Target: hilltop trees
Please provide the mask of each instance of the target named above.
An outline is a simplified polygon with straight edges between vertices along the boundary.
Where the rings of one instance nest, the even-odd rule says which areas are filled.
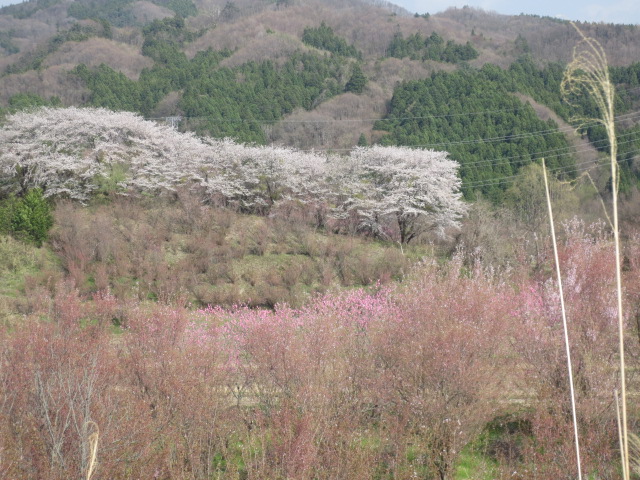
[[[320,27],[315,28],[309,27],[304,30],[302,38],[303,43],[317,48],[326,50],[339,55],[353,57],[358,59],[362,59],[362,53],[357,50],[354,46],[348,45],[345,40],[334,33],[331,27],[322,22]]]
[[[352,70],[352,74],[345,87],[345,92],[352,92],[356,94],[362,93],[367,82],[367,78],[362,71],[361,67],[357,64],[355,64]]]
[[[446,42],[440,35],[434,32],[428,38],[423,38],[420,33],[409,35],[406,40],[401,32],[397,32],[386,50],[389,57],[402,58],[409,57],[414,60],[432,60],[453,63],[472,60],[480,56],[477,51],[468,41],[465,45],[457,44],[451,40]]]
[[[271,125],[296,109],[302,108],[310,110],[320,103],[346,90],[361,93],[367,81],[358,66],[354,68],[350,84],[346,87],[343,79],[347,74],[350,62],[345,56],[360,58],[361,54],[327,27],[305,30],[305,41],[319,48],[332,51],[335,55],[326,56],[319,53],[298,51],[288,56],[283,63],[270,60],[252,61],[236,66],[221,66],[220,62],[234,53],[226,49],[215,51],[211,48],[199,51],[190,60],[183,50],[186,44],[195,40],[202,32],[190,32],[181,16],[155,21],[143,28],[142,54],[154,61],[153,67],[141,70],[138,80],[131,80],[123,74],[104,64],[92,69],[80,63],[71,72],[81,79],[90,91],[88,102],[91,106],[139,112],[145,115],[151,115],[162,99],[172,92],[180,92],[179,111],[188,121],[182,126],[198,133],[221,138],[230,137],[242,142],[267,143],[263,125]],[[233,15],[234,3],[229,1],[224,9]]]
[[[113,112],[102,109],[64,109],[42,108],[36,111],[13,114],[0,132],[0,141],[6,146],[0,154],[0,195],[22,195],[34,188],[41,188],[45,197],[61,197],[86,202],[97,194],[136,193],[162,194],[183,187],[199,192],[203,201],[249,213],[264,215],[275,214],[282,207],[304,209],[318,226],[325,226],[331,219],[338,230],[347,218],[355,222],[357,230],[379,237],[407,243],[426,230],[442,231],[455,226],[466,209],[459,192],[458,164],[447,158],[446,152],[398,147],[359,147],[346,158],[278,147],[244,146],[229,140],[202,139],[143,119],[133,113]]]

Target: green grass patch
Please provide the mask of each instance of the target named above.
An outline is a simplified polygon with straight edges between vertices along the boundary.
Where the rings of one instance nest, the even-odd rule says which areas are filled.
[[[496,470],[496,462],[472,446],[467,446],[463,450],[455,467],[455,480],[491,480],[495,479],[497,475]]]
[[[59,263],[56,257],[45,247],[38,248],[32,244],[23,242],[6,235],[0,235],[0,296],[15,298],[23,295],[25,291],[25,281],[30,276],[40,275],[47,272],[59,272]]]

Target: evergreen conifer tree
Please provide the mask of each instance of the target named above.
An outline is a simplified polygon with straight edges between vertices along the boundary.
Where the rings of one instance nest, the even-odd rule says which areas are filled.
[[[362,93],[367,82],[367,78],[362,71],[361,67],[356,63],[353,68],[351,76],[345,87],[345,92],[352,92],[358,94]]]

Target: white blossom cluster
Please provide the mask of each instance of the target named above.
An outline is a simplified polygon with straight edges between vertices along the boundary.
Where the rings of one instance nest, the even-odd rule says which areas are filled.
[[[0,194],[21,193],[30,188],[41,187],[47,197],[65,197],[85,202],[106,184],[123,193],[172,191],[182,186],[200,189],[209,200],[254,212],[267,213],[280,202],[293,201],[332,211],[337,216],[350,216],[358,219],[362,228],[376,234],[382,232],[382,225],[392,218],[403,242],[409,241],[423,229],[456,226],[465,209],[459,190],[458,164],[447,158],[447,153],[401,147],[384,147],[358,148],[348,156],[334,156],[277,147],[239,145],[231,140],[205,139],[145,120],[133,113],[74,107],[61,109],[46,108],[10,115],[0,132]]]
[[[457,174],[458,163],[448,158],[448,152],[416,149],[405,147],[388,147],[375,146],[366,148],[357,148],[351,153],[348,164],[349,175],[357,180],[354,184],[357,194],[353,202],[354,207],[362,211],[363,226],[376,230],[381,224],[380,219],[392,217],[396,220],[401,242],[406,243],[426,229],[436,229],[440,234],[448,227],[457,227],[466,210],[460,191],[461,181]]]

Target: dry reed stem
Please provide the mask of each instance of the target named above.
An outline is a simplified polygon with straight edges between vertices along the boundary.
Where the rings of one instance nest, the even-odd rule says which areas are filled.
[[[548,179],[546,165],[543,157],[542,162],[544,177],[545,190],[547,202],[552,240],[555,260],[558,286],[560,297],[561,309],[563,324],[569,382],[573,421],[577,468],[578,472],[578,479],[582,480],[581,462],[575,397],[573,374],[570,349],[566,311],[564,297],[564,293],[560,268],[557,244],[554,223],[553,213],[549,189]]]
[[[619,445],[621,446],[623,445],[622,432],[621,422],[620,415],[620,403],[619,399],[618,390],[614,389],[614,394],[616,406],[616,418],[617,422],[618,434]],[[622,459],[623,477],[627,478],[628,474],[625,470],[626,466],[626,463],[623,456]],[[625,453],[621,450],[622,455]],[[635,454],[634,457],[638,457]]]
[[[618,212],[619,173],[617,163],[617,142],[615,133],[614,110],[614,88],[610,79],[606,55],[601,45],[594,39],[585,36],[576,25],[572,24],[582,38],[573,51],[573,59],[566,69],[561,85],[562,94],[569,102],[571,96],[587,93],[596,104],[600,112],[601,117],[588,119],[584,118],[579,119],[582,125],[586,122],[598,122],[605,127],[610,145],[610,159],[612,186],[613,229],[615,249],[617,305],[620,366],[622,432],[623,444],[621,450],[624,480],[629,480],[630,471],[629,464],[629,442],[627,414],[625,361],[624,346],[624,331],[622,299],[621,263]]]
[[[632,432],[629,436],[630,444],[631,444],[632,454],[630,458],[630,462],[632,463],[632,469],[636,475],[640,475],[640,438]]]
[[[94,427],[95,431],[89,435],[87,440],[89,444],[90,456],[89,460],[89,464],[87,470],[86,480],[91,480],[96,464],[97,453],[99,437],[99,429],[97,424],[90,420],[87,424]]]

